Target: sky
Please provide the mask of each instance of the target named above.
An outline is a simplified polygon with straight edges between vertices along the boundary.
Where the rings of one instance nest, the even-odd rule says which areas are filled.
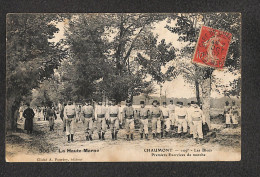
[[[186,81],[180,76],[177,77],[177,78],[172,81],[164,83],[162,89],[162,94],[164,95],[166,90],[167,97],[182,98],[189,98],[196,97],[195,92],[194,86],[184,82]],[[166,20],[164,20],[154,25],[153,33],[158,35],[158,41],[160,41],[164,38],[166,43],[171,43],[175,48],[179,49],[184,46],[186,44],[178,41],[177,42],[178,36],[179,35],[171,33],[168,29],[165,28],[166,23],[167,24]],[[236,76],[229,72],[226,72],[226,70],[222,70],[220,71],[216,70],[212,73],[214,74],[216,78],[220,79],[222,84],[228,85],[230,81],[234,80],[234,79],[239,76],[237,74]],[[50,42],[56,42],[60,40],[61,39],[65,38],[64,33],[64,27],[66,22],[60,22],[56,24],[59,29],[59,32],[55,34],[55,38],[51,39]],[[211,97],[216,98],[220,98],[224,96],[222,91],[219,95],[219,93],[215,91],[213,86],[213,89],[211,93]],[[152,96],[159,96],[160,85],[156,85],[157,92]],[[176,22],[177,21],[172,21],[170,25],[170,26],[174,26]]]

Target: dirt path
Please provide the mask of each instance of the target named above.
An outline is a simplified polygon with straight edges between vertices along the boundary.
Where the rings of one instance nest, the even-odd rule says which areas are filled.
[[[99,141],[98,136],[96,131],[94,131],[93,141],[89,142],[85,141],[84,126],[82,122],[76,123],[75,142],[69,144],[66,137],[65,132],[63,132],[62,122],[59,118],[55,123],[54,131],[49,131],[48,121],[35,121],[34,130],[33,134],[29,135],[25,133],[21,129],[19,132],[11,133],[6,136],[6,155],[10,157],[14,157],[18,154],[32,154],[57,153],[61,149],[75,149],[82,148],[87,146],[92,149],[98,149],[103,150],[112,149],[116,149],[122,146],[126,147],[130,149],[136,149],[146,147],[152,148],[161,147],[173,147],[179,149],[190,147],[197,147],[215,150],[232,151],[239,151],[241,143],[240,136],[240,127],[236,129],[229,128],[225,129],[223,124],[213,124],[215,135],[205,137],[205,141],[201,144],[196,144],[192,138],[172,138],[157,140],[152,140],[150,134],[149,141],[144,140],[140,140],[140,136],[137,130],[135,133],[135,140],[129,142],[125,140],[125,131],[122,129],[120,129],[117,141],[111,141],[111,134],[109,129],[105,135],[105,141]]]

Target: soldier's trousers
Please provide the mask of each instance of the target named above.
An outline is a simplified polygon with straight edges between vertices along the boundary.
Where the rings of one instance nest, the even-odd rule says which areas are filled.
[[[111,131],[118,131],[119,129],[119,119],[116,117],[110,117],[110,127]]]
[[[106,119],[104,118],[97,118],[97,129],[99,133],[101,132],[105,132],[106,130],[107,125],[106,124]]]
[[[190,129],[190,133],[192,136],[194,129],[193,131],[194,128],[194,126],[191,120],[189,123],[188,121],[188,125]]]
[[[178,133],[184,132],[185,134],[187,131],[187,121],[184,119],[178,119],[178,124],[177,122],[178,128]]]
[[[234,116],[232,113],[231,117],[233,125],[234,124],[238,124],[238,122],[237,117],[239,117],[235,114]]]
[[[172,124],[172,122],[171,118],[165,118],[165,120],[164,118],[162,122],[164,123],[162,125],[164,129],[164,126],[166,126],[165,131],[168,132],[169,132],[171,127],[170,127]]]
[[[49,125],[50,127],[54,125],[54,118],[55,117],[51,116],[49,118]]]
[[[161,122],[160,118],[152,118],[152,133],[160,133],[161,131]]]
[[[140,125],[140,133],[143,133],[148,134],[148,119],[140,119],[141,124]]]
[[[133,134],[134,132],[134,125],[135,127],[134,123],[134,119],[126,119],[125,122],[126,133],[129,135],[129,134]]]
[[[91,135],[93,132],[93,122],[92,118],[84,118],[85,132],[86,136],[89,135]]]
[[[201,120],[199,121],[193,121],[193,138],[198,138],[198,137],[202,139],[203,138],[202,125],[202,121]]]
[[[176,122],[178,122],[176,121],[175,120],[175,114],[174,113],[170,113],[171,125],[173,125],[178,126],[177,125],[177,124]],[[175,122],[176,124],[176,125],[175,125]]]
[[[66,121],[66,135],[74,134],[75,124],[75,118],[67,118]]]
[[[226,124],[231,124],[231,114],[225,114],[226,122]]]

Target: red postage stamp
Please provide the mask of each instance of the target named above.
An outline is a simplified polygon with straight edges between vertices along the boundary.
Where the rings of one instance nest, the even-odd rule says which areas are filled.
[[[226,57],[231,39],[232,38],[232,34],[230,33],[211,28],[204,26],[202,26],[200,33],[199,39],[197,45],[194,56],[193,61],[195,63],[201,64],[217,68],[223,68],[225,63]]]

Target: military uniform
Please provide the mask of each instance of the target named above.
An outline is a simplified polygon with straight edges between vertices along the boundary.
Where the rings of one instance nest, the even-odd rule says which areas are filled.
[[[117,139],[117,134],[119,130],[119,107],[116,105],[111,105],[108,110],[108,113],[110,121],[110,128],[111,130],[112,140]],[[115,100],[112,101],[115,102]]]
[[[87,140],[92,140],[93,128],[94,111],[93,106],[89,104],[87,104],[83,106],[82,109],[81,113],[83,118],[82,120],[83,120],[85,126],[85,130],[86,140],[89,141]]]
[[[145,134],[145,138],[148,139],[148,125],[149,109],[145,108],[146,107],[141,107],[139,111],[137,113],[138,116],[140,121],[140,135],[142,140],[143,138],[143,134]],[[143,100],[142,102],[141,100],[140,104],[144,104]]]
[[[199,107],[199,106],[195,104],[194,103],[193,108],[191,112],[191,117],[193,125],[193,138],[196,139],[197,142],[199,137],[200,140],[203,139],[202,124],[202,123],[205,124],[205,117],[202,111]]]
[[[169,105],[168,106],[169,111],[170,115],[171,124],[172,130],[175,124],[175,105],[173,104],[173,100],[171,100]],[[176,125],[177,127],[177,122]]]
[[[177,121],[178,129],[178,133],[180,136],[183,131],[183,133],[187,133],[187,113],[186,108],[182,106],[183,104],[184,103],[180,102],[179,103],[180,106],[176,107],[175,112],[176,117]]]
[[[65,106],[64,111],[64,117],[66,120],[66,134],[68,137],[68,142],[72,141],[72,142],[74,141],[73,137],[75,129],[75,124],[76,110],[75,105],[72,104],[72,102],[69,102],[67,106]]]
[[[161,132],[161,118],[162,114],[161,110],[157,105],[157,103],[155,107],[155,102],[156,102],[158,101],[154,101],[153,104],[154,106],[152,107],[150,112],[152,120],[152,129],[153,137],[154,139],[157,135],[158,138]]]
[[[166,138],[169,132],[171,127],[171,123],[170,112],[169,108],[167,106],[166,108],[166,103],[164,103],[165,106],[161,107],[162,115],[162,119],[163,117],[162,122],[162,128],[161,137],[163,137],[163,132],[165,126],[165,136]]]
[[[193,104],[194,104],[196,103],[192,101],[190,106],[188,107],[187,108],[187,120],[190,133],[189,131],[190,135],[190,138],[193,134],[193,126],[192,117],[193,107],[194,109]]]
[[[125,108],[124,106],[123,112],[123,116],[125,120],[125,125],[127,137],[127,140],[129,140],[129,135],[131,135],[131,139],[133,140],[133,135],[135,126],[134,123],[134,110],[132,106],[130,104],[130,101],[127,101],[127,105],[128,103],[129,105],[128,104]]]
[[[48,108],[46,114],[47,119],[48,117],[49,123],[50,131],[54,131],[54,120],[58,118],[57,117],[54,109],[52,108]]]
[[[97,128],[100,141],[101,139],[104,140],[105,140],[104,136],[105,134],[107,125],[106,124],[106,119],[107,109],[104,105],[100,104],[102,105],[97,105],[95,109],[95,118],[97,121]]]
[[[224,112],[226,124],[226,127],[230,127],[231,123],[231,106],[229,106],[228,102],[226,102],[226,106],[224,108]]]
[[[231,107],[231,118],[234,128],[236,128],[238,124],[238,120],[237,120],[239,115],[238,111],[238,107],[239,106],[235,105],[234,101],[233,104]]]

